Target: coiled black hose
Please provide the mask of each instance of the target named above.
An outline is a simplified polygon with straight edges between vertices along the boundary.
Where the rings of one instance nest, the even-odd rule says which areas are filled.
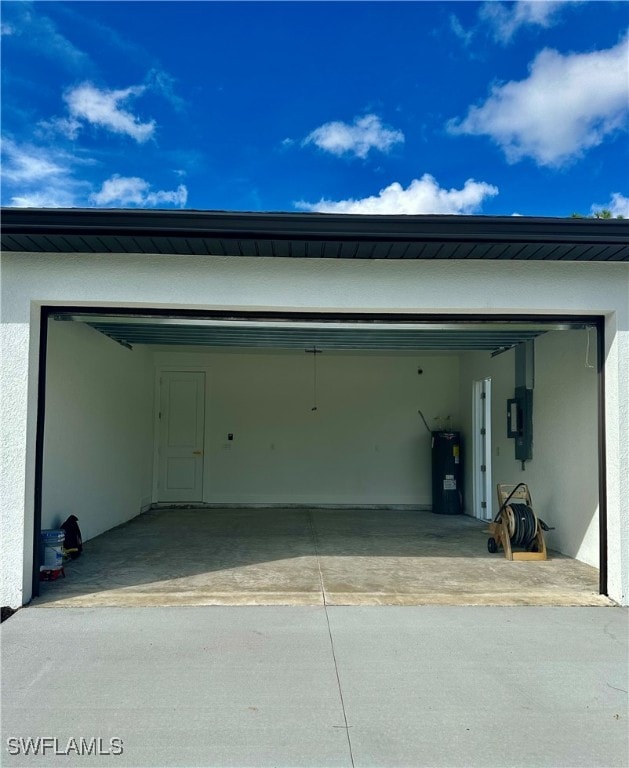
[[[512,511],[514,520],[514,531],[510,541],[516,546],[527,548],[532,544],[537,534],[537,522],[533,510],[527,504],[511,503],[510,507]]]

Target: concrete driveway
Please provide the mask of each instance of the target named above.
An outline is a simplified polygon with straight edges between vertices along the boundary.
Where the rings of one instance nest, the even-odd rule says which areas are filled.
[[[621,608],[304,606],[155,608],[25,608],[2,624],[2,766],[319,766],[571,766],[627,766],[627,611]],[[48,738],[48,742],[31,742],[31,755],[24,755],[27,739]]]

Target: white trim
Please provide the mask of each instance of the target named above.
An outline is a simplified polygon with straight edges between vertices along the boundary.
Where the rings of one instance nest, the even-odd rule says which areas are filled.
[[[491,378],[484,378],[474,382],[472,397],[472,418],[473,440],[472,465],[473,493],[473,517],[483,521],[491,520],[493,516],[492,474],[491,403]],[[485,425],[484,450],[481,429],[483,421]],[[484,461],[486,471],[481,473],[481,457]],[[482,506],[483,496],[487,507],[483,510]],[[480,411],[484,411],[483,419]],[[480,397],[484,392],[485,398]]]

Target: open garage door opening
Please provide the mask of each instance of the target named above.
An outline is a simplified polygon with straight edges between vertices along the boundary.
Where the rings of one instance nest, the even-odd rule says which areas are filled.
[[[40,453],[36,537],[75,513],[87,542],[85,554],[68,568],[65,580],[40,584],[38,558],[33,577],[43,603],[78,605],[260,604],[596,604],[605,590],[604,489],[600,488],[601,326],[597,318],[512,318],[234,314],[47,307],[44,312]],[[487,549],[487,525],[499,511],[496,485],[527,483],[535,513],[554,529],[545,533],[550,559],[538,562],[513,562]],[[451,465],[435,476],[436,446],[442,434],[452,435]]]

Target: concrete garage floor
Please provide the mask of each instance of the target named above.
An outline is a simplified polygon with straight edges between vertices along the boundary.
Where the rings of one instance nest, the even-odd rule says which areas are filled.
[[[51,606],[310,605],[610,605],[610,601],[598,594],[598,570],[553,552],[546,562],[508,562],[501,553],[492,555],[487,552],[485,525],[467,516],[440,516],[427,512],[362,509],[159,509],[151,510],[85,544],[84,556],[66,566],[66,579],[41,584],[41,595],[33,605]]]

